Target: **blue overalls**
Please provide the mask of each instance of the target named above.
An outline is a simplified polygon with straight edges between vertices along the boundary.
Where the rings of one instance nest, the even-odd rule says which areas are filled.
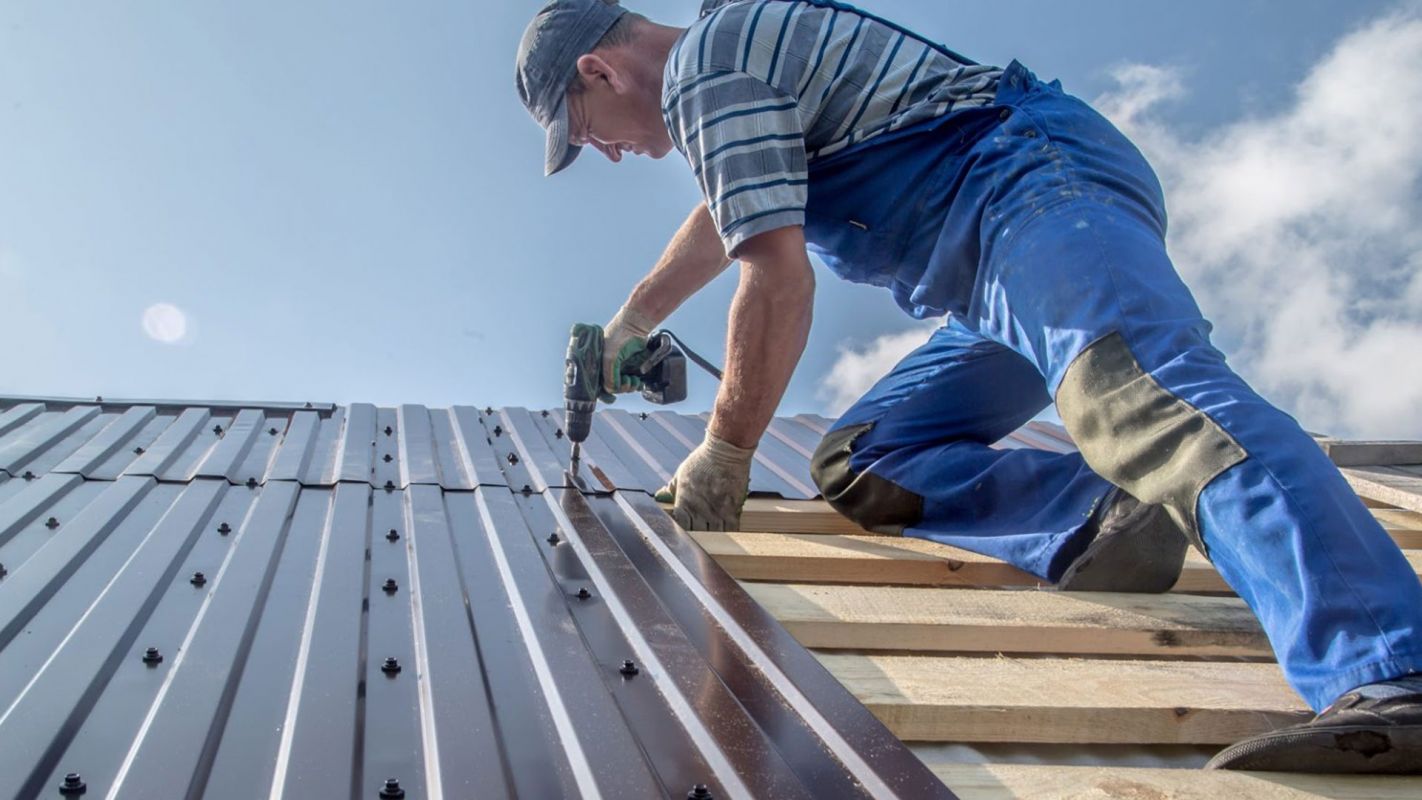
[[[810,164],[806,239],[840,278],[886,287],[909,315],[950,320],[839,418],[816,457],[817,479],[835,507],[865,524],[984,553],[1053,582],[1085,545],[1084,524],[1114,483],[1147,502],[1162,503],[1260,619],[1290,685],[1317,711],[1352,687],[1422,670],[1422,585],[1395,544],[1367,511],[1326,456],[1293,419],[1261,398],[1231,370],[1209,339],[1210,326],[1165,254],[1165,205],[1157,179],[1139,152],[1101,115],[1014,62],[1003,75],[996,103],[883,135]],[[988,447],[1053,402],[1083,453],[1063,454]]]

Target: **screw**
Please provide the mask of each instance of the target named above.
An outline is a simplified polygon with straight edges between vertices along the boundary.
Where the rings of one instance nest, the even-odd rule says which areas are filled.
[[[493,410],[491,406],[485,408],[485,415],[490,416],[492,416],[493,412]]]
[[[69,796],[83,794],[87,791],[87,786],[79,773],[67,773],[59,787],[60,795]]]
[[[95,402],[102,403],[104,398],[100,395],[95,397]]]
[[[578,591],[576,595],[578,599],[582,600],[586,600],[591,598],[591,592],[585,587],[581,587]]]
[[[393,528],[388,531],[385,538],[389,541],[392,542],[399,541],[400,535],[396,529]]]
[[[24,480],[29,481],[34,480],[36,476],[32,471],[27,470],[23,473],[22,477]]]
[[[687,795],[687,800],[713,800],[714,796],[705,784],[696,784]]]
[[[134,454],[141,455],[146,451],[142,446],[135,446],[132,451]]]
[[[223,435],[223,427],[219,424],[215,424],[212,430],[215,434],[219,436],[219,437]]]
[[[519,463],[519,459],[516,453],[510,452],[507,456],[507,460],[510,465],[515,465]]]
[[[544,419],[545,418],[549,417],[549,411],[545,409],[541,411],[541,415]]]
[[[278,434],[278,429],[275,427],[270,427],[268,430],[268,434],[274,436]]]
[[[304,405],[305,410],[306,409],[310,409],[314,407],[313,406],[311,402],[307,401]]]
[[[142,662],[149,666],[155,666],[163,661],[163,657],[157,647],[148,647],[142,657]]]
[[[249,477],[245,483],[246,487],[250,489],[254,489],[257,487],[258,483],[255,477]]]
[[[398,591],[398,584],[395,579],[391,578],[386,579],[382,587],[383,591],[389,594],[393,594]]]
[[[391,462],[394,458],[388,453],[383,456],[383,461],[387,463]]]
[[[217,531],[222,535],[226,535],[231,532],[231,528],[229,524],[224,521],[217,526]]]
[[[641,672],[633,660],[628,659],[623,661],[619,671],[624,677],[633,677]]]
[[[387,778],[379,792],[379,796],[380,800],[400,800],[405,797],[405,792],[396,778]]]
[[[402,668],[398,661],[395,657],[387,657],[380,670],[387,675],[393,676],[399,673]]]
[[[384,434],[388,436],[392,435],[394,429],[388,425],[383,429]]]
[[[59,527],[60,523],[56,517],[50,516],[46,522],[44,526],[52,530]]]
[[[520,491],[522,495],[526,496],[531,494],[533,489],[527,484],[525,484]]]
[[[640,412],[639,419],[643,421],[647,420],[649,416],[647,412]]]
[[[560,427],[555,430],[555,438],[559,439],[563,438],[564,434],[563,430]]]
[[[197,570],[190,579],[191,584],[198,587],[204,586],[206,582],[206,578],[203,572]]]
[[[2,563],[0,563],[0,580],[7,576],[8,571]]]
[[[390,492],[394,490],[395,486],[391,480],[387,480],[383,487],[385,491]]]
[[[547,536],[547,542],[553,546],[557,546],[560,542],[560,537],[556,531]]]

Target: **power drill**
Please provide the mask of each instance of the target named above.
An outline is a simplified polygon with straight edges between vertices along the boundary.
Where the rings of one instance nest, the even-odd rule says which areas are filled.
[[[579,323],[572,326],[565,364],[564,392],[566,415],[566,433],[572,444],[572,459],[576,462],[580,457],[580,445],[589,436],[594,412],[599,399],[610,403],[615,398],[603,388],[602,368],[604,347],[604,333],[601,326]],[[686,357],[669,331],[654,331],[648,339],[646,351],[624,362],[623,372],[641,380],[641,396],[653,404],[668,404],[683,401],[687,395]]]

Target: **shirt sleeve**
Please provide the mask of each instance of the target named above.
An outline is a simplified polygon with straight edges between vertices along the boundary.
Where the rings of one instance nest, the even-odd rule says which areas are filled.
[[[674,88],[664,108],[672,140],[691,165],[726,250],[732,258],[741,244],[760,233],[791,225],[803,225],[808,182],[804,136],[796,98],[748,74],[736,71],[705,73],[684,80]]]

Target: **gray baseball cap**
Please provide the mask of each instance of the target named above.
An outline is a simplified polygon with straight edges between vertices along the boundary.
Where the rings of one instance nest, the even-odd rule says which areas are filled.
[[[546,129],[545,175],[551,175],[567,167],[577,156],[581,148],[570,146],[566,90],[576,71],[577,59],[592,50],[612,26],[627,11],[613,0],[552,0],[539,10],[524,33],[516,59],[516,85],[522,101],[535,120]]]

